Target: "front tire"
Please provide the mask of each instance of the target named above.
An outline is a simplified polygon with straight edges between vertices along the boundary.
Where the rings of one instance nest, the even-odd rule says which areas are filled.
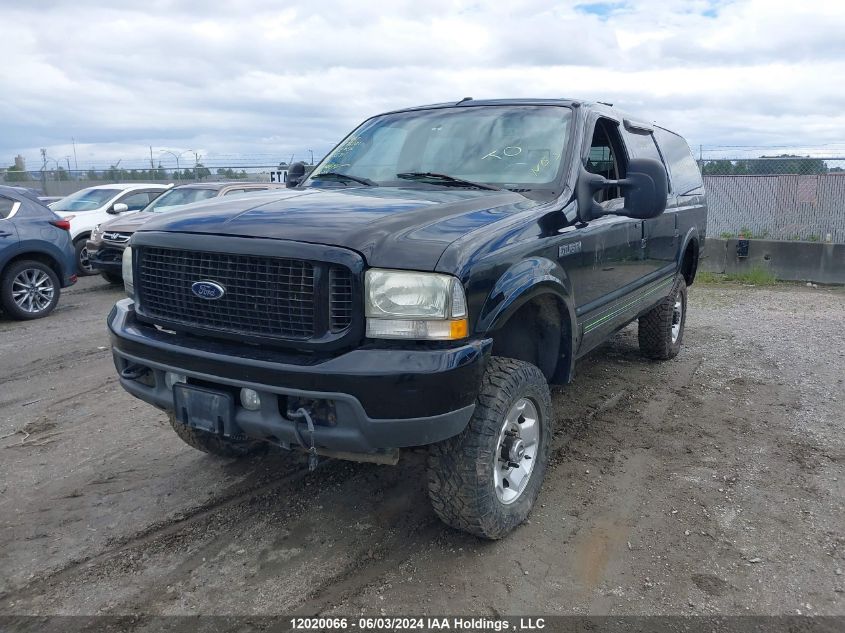
[[[504,537],[527,518],[536,500],[547,469],[553,431],[550,393],[545,377],[537,367],[526,362],[494,356],[488,363],[474,412],[466,429],[459,435],[429,447],[428,470],[428,487],[430,500],[438,517],[448,525],[483,538],[496,539]]]
[[[176,420],[175,415],[171,413],[169,417],[170,424],[178,436],[187,444],[193,448],[219,457],[230,458],[242,458],[266,451],[266,443],[249,440],[238,441],[229,439],[198,429],[192,428]]]
[[[88,238],[85,236],[80,238],[79,238],[74,242],[74,246],[76,255],[77,272],[79,276],[89,276],[96,273],[91,264],[88,254],[86,242]]]
[[[639,346],[642,354],[649,358],[657,360],[667,360],[675,357],[681,349],[685,324],[687,308],[687,287],[683,276],[679,275],[669,295],[647,313],[639,318],[638,329],[638,336]]]
[[[0,304],[5,312],[12,318],[18,320],[29,320],[45,317],[54,309],[58,302],[60,294],[60,283],[57,275],[49,266],[39,261],[24,260],[9,265],[0,279]]]

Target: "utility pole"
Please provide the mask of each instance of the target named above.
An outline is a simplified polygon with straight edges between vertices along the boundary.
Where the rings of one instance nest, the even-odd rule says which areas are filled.
[[[314,163],[314,155],[313,150],[309,149],[310,154],[311,158],[310,165],[313,165]]]
[[[73,152],[74,162],[74,170],[78,170],[77,156],[76,152],[75,139],[76,138],[72,137]]]
[[[47,165],[46,148],[41,148],[40,151],[42,158],[41,178],[42,190],[44,195],[48,195],[46,188],[46,169]]]
[[[150,162],[151,170],[155,170],[155,166],[153,158],[153,152],[151,144],[149,147],[150,153]]]

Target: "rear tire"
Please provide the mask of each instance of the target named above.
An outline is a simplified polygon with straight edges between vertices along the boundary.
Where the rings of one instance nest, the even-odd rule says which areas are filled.
[[[123,285],[123,280],[122,275],[110,272],[104,271],[99,272],[103,278],[111,284],[116,285]]]
[[[667,297],[647,313],[639,318],[638,329],[639,346],[642,354],[649,358],[657,360],[667,360],[675,357],[681,349],[684,331],[687,308],[687,289],[685,281],[682,275],[678,275],[671,291]]]
[[[248,440],[242,441],[230,440],[183,424],[177,420],[173,414],[169,414],[169,421],[176,434],[187,444],[193,448],[217,456],[227,458],[240,458],[264,452],[267,446],[265,442]]]
[[[525,362],[501,357],[493,357],[488,362],[473,415],[466,429],[459,435],[429,447],[428,470],[429,498],[438,517],[448,525],[483,538],[496,539],[504,537],[527,518],[539,493],[548,464],[553,428],[549,388],[543,373],[535,366]]]
[[[57,304],[60,296],[60,283],[57,275],[49,266],[41,262],[32,260],[22,260],[9,265],[0,279],[0,304],[7,315],[16,320],[30,320],[44,317],[51,313]]]

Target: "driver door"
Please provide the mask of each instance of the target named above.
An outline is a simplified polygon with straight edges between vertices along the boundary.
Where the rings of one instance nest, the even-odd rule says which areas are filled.
[[[580,252],[576,255],[568,252],[561,255],[560,264],[570,273],[582,341],[578,353],[586,353],[624,323],[629,316],[624,306],[628,297],[636,290],[642,277],[649,271],[642,261],[641,242],[643,235],[643,221],[616,215],[606,215],[574,229],[580,243]],[[624,178],[627,170],[628,156],[620,134],[620,121],[603,115],[592,120],[581,155],[587,170],[611,180]],[[621,209],[624,205],[621,188],[615,187],[597,192],[596,199],[606,210]]]

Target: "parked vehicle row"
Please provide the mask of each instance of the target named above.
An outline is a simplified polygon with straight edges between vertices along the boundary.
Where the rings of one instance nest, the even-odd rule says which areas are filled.
[[[249,182],[205,182],[175,186],[156,198],[140,211],[136,213],[120,213],[118,217],[95,226],[85,244],[85,250],[91,270],[99,272],[109,283],[122,284],[121,261],[123,252],[133,233],[147,221],[158,215],[176,210],[189,204],[216,197],[240,195],[284,187],[284,184]]]
[[[121,184],[104,184],[80,190],[49,205],[51,209],[70,222],[70,232],[75,251],[78,275],[88,275],[96,273],[90,264],[86,243],[92,231],[97,225],[110,219],[115,215],[142,210],[152,201],[173,185],[151,184]]]
[[[69,221],[60,217],[41,203],[35,195],[23,188],[0,186],[0,306],[5,314],[14,319],[25,320],[44,317],[54,309],[59,300],[61,288],[72,285],[77,280],[75,255],[69,231],[70,227]]]

